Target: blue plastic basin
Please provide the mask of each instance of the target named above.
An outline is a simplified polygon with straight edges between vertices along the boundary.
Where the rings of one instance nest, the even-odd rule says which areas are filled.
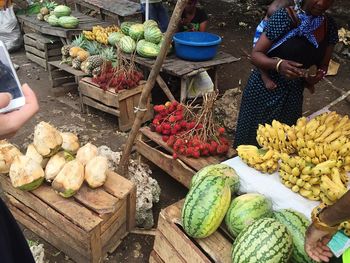
[[[217,36],[217,35],[205,32],[181,32],[175,34],[173,38],[174,42],[175,51],[175,55],[185,60],[196,61],[204,61],[212,59],[216,55],[218,46],[222,41],[221,37]]]

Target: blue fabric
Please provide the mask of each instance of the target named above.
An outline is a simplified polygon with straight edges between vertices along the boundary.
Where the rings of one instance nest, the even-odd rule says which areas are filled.
[[[169,16],[167,10],[163,5],[162,2],[158,2],[160,3],[150,3],[149,6],[149,19],[154,20],[158,23],[160,30],[164,33],[167,29],[169,21]],[[141,10],[145,15],[145,4],[141,4]]]
[[[318,43],[315,36],[314,35],[314,31],[319,28],[322,24],[324,20],[324,16],[319,16],[315,17],[310,15],[308,15],[303,12],[299,12],[297,15],[300,21],[300,25],[289,32],[283,37],[280,40],[273,44],[272,48],[268,51],[270,52],[282,44],[289,39],[298,36],[302,36],[306,37],[309,42],[313,44],[317,49],[318,47]]]
[[[253,41],[253,46],[254,48],[256,44],[259,39],[264,31],[265,26],[266,28],[267,22],[269,20],[263,19],[265,20],[262,20],[258,26],[257,26]]]

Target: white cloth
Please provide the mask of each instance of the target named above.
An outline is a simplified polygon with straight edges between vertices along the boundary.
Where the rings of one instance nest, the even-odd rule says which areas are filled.
[[[8,51],[12,51],[21,47],[23,41],[18,22],[13,9],[13,6],[9,6],[6,10],[0,10],[0,39],[5,45]]]
[[[300,195],[293,192],[288,188],[283,185],[280,180],[277,172],[271,175],[262,173],[246,165],[239,157],[235,157],[224,162],[223,163],[228,165],[234,168],[240,178],[240,193],[259,193],[267,197],[272,201],[274,210],[285,209],[289,208],[299,212],[305,215],[309,219],[311,219],[311,213],[313,208],[317,206],[321,202],[315,201],[311,201],[305,198]]]

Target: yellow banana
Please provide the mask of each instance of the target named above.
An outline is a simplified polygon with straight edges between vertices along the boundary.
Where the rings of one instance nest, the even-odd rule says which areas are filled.
[[[336,151],[332,151],[328,158],[330,160],[337,160],[338,158],[338,153]]]
[[[341,180],[340,173],[338,168],[334,167],[333,169],[332,167],[331,180],[337,185],[344,190],[346,190],[346,189],[342,181]]]
[[[319,159],[323,154],[323,145],[317,144],[319,145],[315,145],[315,154]]]
[[[302,175],[308,175],[312,174],[312,169],[314,169],[310,166],[305,166],[302,170]]]
[[[347,115],[343,116],[343,117],[335,127],[335,130],[340,130],[342,129],[344,125],[348,123],[349,119],[348,115]]]
[[[342,146],[340,150],[339,151],[339,155],[344,156],[350,155],[350,141],[348,142]]]
[[[319,183],[320,179],[318,177],[314,177],[310,179],[309,182],[311,185],[314,185]]]
[[[314,165],[318,165],[320,162],[320,161],[317,157],[313,157],[315,158],[312,158],[312,162]]]
[[[305,185],[305,181],[303,179],[299,179],[296,181],[296,185],[300,187],[303,187]]]
[[[325,194],[321,192],[320,195],[320,199],[321,197],[322,202],[328,205],[332,205],[334,202],[331,201]]]
[[[306,134],[311,134],[309,133],[315,130],[319,127],[320,123],[317,119],[313,119],[307,123],[306,126],[306,131],[305,129]]]
[[[296,127],[300,128],[306,126],[307,122],[307,121],[306,117],[302,117],[298,119],[296,125]]]
[[[344,171],[349,172],[350,172],[350,165],[345,165],[344,167]]]
[[[295,185],[289,181],[286,181],[284,185],[289,188],[291,188]]]
[[[297,139],[297,143],[298,149],[300,149],[305,148],[306,144],[304,139],[303,138],[299,138]]]
[[[306,182],[311,180],[311,176],[309,175],[301,174],[300,179],[301,179]]]
[[[312,186],[311,190],[314,196],[319,196],[321,191],[320,188],[320,186]]]
[[[334,132],[324,139],[325,144],[326,143],[330,143],[335,140],[342,135],[342,132],[340,131],[336,131]]]
[[[299,192],[300,188],[298,185],[294,185],[291,189],[292,191],[296,193]]]
[[[310,200],[315,201],[319,201],[320,200],[320,196],[317,196],[314,195],[306,197]]]
[[[313,192],[311,190],[307,190],[303,188],[301,188],[300,190],[299,188],[299,193],[304,197],[308,197],[313,195]]]
[[[306,182],[303,187],[304,189],[309,190],[312,188],[311,184],[308,182]]]
[[[296,135],[294,131],[295,130],[289,129],[287,132],[287,137],[290,142],[292,141],[296,141],[297,139]]]
[[[346,156],[345,156],[344,160],[344,164],[346,165],[350,165],[350,155]]]
[[[327,126],[324,124],[323,124],[319,126],[316,131],[314,139],[315,138],[317,138],[322,135],[322,133],[326,130]]]
[[[298,167],[294,167],[292,170],[292,175],[296,177],[298,177],[300,175],[300,171]]]
[[[322,134],[322,135],[315,139],[315,142],[322,142],[330,135],[331,135],[334,129],[334,126],[329,126]]]
[[[327,157],[327,159],[330,155],[332,151],[330,144],[324,144],[323,147],[323,151],[324,153]]]

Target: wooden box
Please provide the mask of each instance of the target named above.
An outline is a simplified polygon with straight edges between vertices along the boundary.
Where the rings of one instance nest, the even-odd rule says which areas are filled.
[[[150,256],[149,262],[161,263],[165,262],[182,263],[190,263],[194,262],[209,263],[231,263],[231,252],[233,240],[220,228],[209,237],[202,239],[193,239],[186,234],[181,226],[181,211],[184,200],[182,200],[162,210],[159,216],[158,225],[153,250]]]
[[[135,143],[137,152],[142,156],[156,165],[167,173],[176,180],[189,189],[192,177],[196,172],[205,167],[209,165],[214,164],[220,163],[226,159],[226,157],[204,157],[196,159],[194,158],[189,158],[185,156],[179,156],[177,160],[172,157],[173,153],[173,149],[166,144],[162,139],[161,135],[155,132],[152,132],[149,127],[144,127],[140,129],[139,135]]]
[[[53,61],[48,63],[49,74],[49,78],[51,83],[51,90],[54,95],[61,95],[73,90],[77,90],[79,81],[84,77],[88,75],[82,71],[73,69],[72,67],[68,65],[63,63],[59,60],[60,61]]]
[[[62,56],[61,55],[61,50],[62,44],[59,38],[50,36],[46,36],[41,34],[35,33],[28,33],[24,35],[24,40],[26,55],[28,59],[36,63],[41,66],[46,70],[48,69],[48,62],[51,61],[60,60]]]
[[[110,91],[106,91],[102,90],[99,86],[91,81],[91,78],[83,78],[79,83],[79,91],[81,98],[81,104],[84,105],[90,106],[118,117],[118,122],[119,130],[124,131],[129,130],[132,126],[134,122],[136,114],[135,113],[135,108],[138,107],[140,97],[145,84],[143,81],[138,87],[128,90],[124,90],[117,93]],[[143,122],[150,120],[153,116],[152,106],[149,99],[147,107],[147,111],[144,118]]]
[[[136,193],[136,188],[130,181],[115,173],[109,172],[107,181],[103,187],[96,189],[92,189],[84,185],[75,196],[67,199],[57,194],[49,185],[44,184],[37,189],[31,192],[27,192],[16,189],[12,186],[8,176],[4,175],[0,175],[0,183],[3,190],[7,197],[7,204],[15,218],[27,228],[56,247],[78,263],[93,263],[102,262],[107,253],[113,251],[119,245],[121,241],[135,225]]]

